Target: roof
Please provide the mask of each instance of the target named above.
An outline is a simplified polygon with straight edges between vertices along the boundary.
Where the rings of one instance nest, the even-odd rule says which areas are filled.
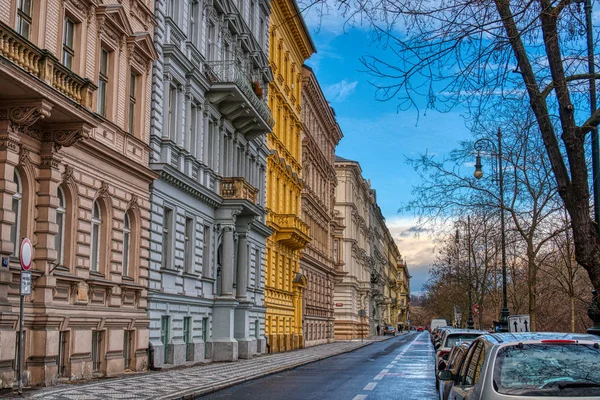
[[[337,155],[335,155],[335,162],[352,162],[356,163],[357,161],[352,160],[341,157]]]

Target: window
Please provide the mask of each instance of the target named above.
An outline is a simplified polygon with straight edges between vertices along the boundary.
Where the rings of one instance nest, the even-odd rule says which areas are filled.
[[[125,329],[124,334],[123,352],[124,362],[124,369],[131,369],[131,353],[133,346],[132,347],[133,332]]]
[[[137,76],[131,71],[130,78],[129,103],[129,108],[128,112],[129,120],[128,129],[129,133],[134,134],[135,127],[136,107],[136,86]]]
[[[177,21],[176,15],[177,9],[177,0],[167,0],[167,16],[171,18],[175,21]]]
[[[130,218],[128,214],[125,214],[124,220],[123,237],[123,262],[122,260],[123,269],[122,276],[130,276],[129,266],[130,260],[130,247],[131,229]]]
[[[196,46],[198,45],[198,40],[199,36],[198,32],[199,22],[199,17],[198,13],[199,7],[198,1],[192,0],[190,4],[190,10],[189,17],[190,15],[189,26],[189,35],[192,43]]]
[[[205,224],[203,234],[203,253],[202,258],[203,266],[203,273],[206,277],[209,275],[210,267],[210,233],[211,227]]]
[[[168,114],[167,127],[169,134],[169,138],[172,140],[176,140],[175,133],[176,133],[175,126],[175,122],[177,102],[177,91],[176,87],[171,85],[169,89],[169,97]]]
[[[18,0],[17,10],[16,27],[16,31],[22,36],[29,41],[30,37],[32,19],[32,0]]]
[[[10,239],[13,244],[13,256],[18,257],[20,249],[20,230],[21,208],[22,201],[23,195],[23,189],[21,180],[19,174],[15,169],[13,179],[16,186],[16,190],[13,195],[12,202],[12,211],[15,216],[15,221],[11,227],[10,235]]]
[[[92,349],[91,353],[92,363],[92,372],[98,372],[100,369],[101,360],[100,355],[101,335],[101,331],[92,331]]]
[[[211,21],[208,25],[208,36],[206,42],[206,44],[205,55],[208,61],[214,61],[214,49],[216,48],[215,37],[216,33],[216,29],[215,24]]]
[[[186,218],[185,223],[184,248],[184,256],[185,270],[188,272],[193,272],[194,263],[193,250],[194,249],[193,242],[193,236],[194,222],[193,218]]]
[[[59,331],[59,344],[58,353],[57,357],[56,362],[58,369],[58,375],[64,378],[66,371],[66,366],[68,358],[67,353],[68,331]]]
[[[191,317],[183,317],[183,335],[184,341],[186,345],[186,361],[190,361],[193,360],[193,356],[192,335],[192,324]]]
[[[62,62],[67,68],[72,69],[73,60],[75,55],[74,48],[75,23],[70,17],[65,17],[64,21],[63,44],[63,58]]]
[[[188,149],[191,155],[196,156],[197,138],[197,122],[198,108],[196,104],[192,104],[191,107],[190,124],[189,128]]]
[[[167,364],[169,359],[167,350],[169,339],[169,316],[162,316],[161,319],[161,343],[163,344],[164,352],[164,356],[163,361],[166,365]]]
[[[258,339],[260,338],[260,331],[259,320],[255,320],[254,324],[254,328],[255,338]]]
[[[162,253],[162,260],[164,268],[170,268],[171,250],[171,232],[172,214],[172,210],[168,208],[165,208],[163,218],[163,230]]]
[[[58,206],[56,210],[56,222],[58,230],[55,236],[55,249],[57,252],[57,261],[59,265],[64,265],[64,247],[65,225],[65,219],[66,207],[65,198],[63,190],[59,187],[57,191],[58,202]]]
[[[91,233],[91,260],[90,269],[95,272],[99,272],[100,256],[100,244],[101,226],[102,222],[101,217],[101,211],[98,202],[94,200],[93,207]]]
[[[333,246],[333,253],[334,263],[339,263],[339,239],[334,239]]]
[[[109,53],[106,49],[102,48],[100,56],[100,66],[98,84],[98,113],[104,117],[106,117],[107,105],[107,92],[109,81],[108,75]]]

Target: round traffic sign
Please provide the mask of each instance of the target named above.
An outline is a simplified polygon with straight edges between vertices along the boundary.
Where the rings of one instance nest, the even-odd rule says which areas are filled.
[[[19,256],[21,265],[23,270],[27,271],[31,268],[33,251],[31,242],[28,238],[24,238],[21,243]]]

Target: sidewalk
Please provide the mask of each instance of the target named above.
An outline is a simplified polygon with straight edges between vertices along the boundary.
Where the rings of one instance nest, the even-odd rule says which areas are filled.
[[[60,400],[58,399],[79,400],[133,399],[139,400],[150,399],[190,399],[235,385],[239,383],[280,372],[340,354],[352,351],[376,342],[393,338],[395,336],[375,336],[360,340],[336,342],[288,352],[257,356],[252,359],[228,363],[213,363],[186,368],[164,371],[154,371],[127,376],[103,379],[88,384],[65,384],[33,391],[25,395],[28,399]]]

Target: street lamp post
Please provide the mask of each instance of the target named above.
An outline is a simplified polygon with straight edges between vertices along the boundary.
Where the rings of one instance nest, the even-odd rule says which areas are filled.
[[[502,283],[503,305],[501,312],[500,323],[500,332],[509,332],[508,323],[509,311],[507,301],[507,277],[505,235],[505,222],[504,213],[505,209],[504,198],[504,190],[502,158],[502,136],[500,128],[498,128],[497,135],[497,146],[490,139],[482,138],[478,139],[474,144],[474,148],[477,152],[474,177],[480,179],[483,175],[480,152],[485,149],[485,143],[494,150],[498,163],[499,192],[500,198],[501,237],[501,251],[502,273]]]
[[[466,223],[467,231],[467,238],[468,242],[467,246],[468,258],[468,312],[467,329],[474,329],[474,324],[472,306],[473,308],[472,299],[472,282],[471,259],[471,244],[470,221],[470,216],[467,216],[467,225]],[[464,224],[464,222],[460,220],[456,222]],[[457,242],[458,240],[458,231],[457,229]]]

